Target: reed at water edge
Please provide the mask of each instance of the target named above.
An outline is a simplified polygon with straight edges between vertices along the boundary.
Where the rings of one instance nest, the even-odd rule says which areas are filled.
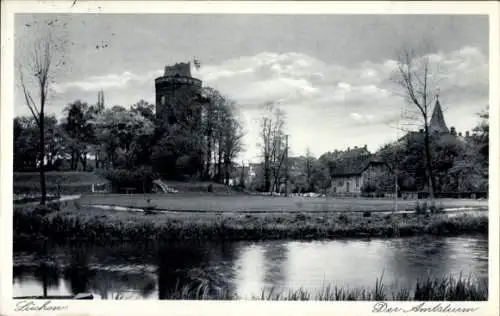
[[[236,300],[240,299],[251,300],[292,301],[382,301],[387,300],[398,301],[488,301],[488,280],[474,280],[470,277],[466,278],[461,276],[457,277],[452,276],[437,278],[430,277],[416,281],[414,287],[401,287],[393,291],[388,290],[383,282],[382,278],[377,278],[374,288],[350,288],[340,287],[328,284],[324,286],[318,291],[312,291],[304,289],[285,291],[280,291],[275,288],[264,289],[259,295],[248,297],[239,297],[225,288],[214,288],[205,282],[196,282],[192,284],[181,286],[177,285],[173,290],[169,291],[163,299],[172,300]]]

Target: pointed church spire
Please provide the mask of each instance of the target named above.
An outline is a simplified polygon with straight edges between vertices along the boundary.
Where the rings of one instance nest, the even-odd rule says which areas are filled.
[[[429,126],[430,131],[432,132],[445,133],[449,133],[449,130],[445,122],[444,117],[439,100],[439,89],[436,96],[436,100],[434,108]]]

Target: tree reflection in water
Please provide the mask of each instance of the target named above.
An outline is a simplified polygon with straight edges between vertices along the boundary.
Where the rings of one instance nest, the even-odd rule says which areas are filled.
[[[154,292],[155,288],[155,281],[152,277],[141,273],[129,272],[125,273],[116,271],[111,271],[99,269],[95,273],[94,277],[90,283],[90,289],[101,296],[101,299],[118,299],[137,298],[138,293],[142,298],[146,298]]]
[[[57,265],[53,257],[48,244],[47,243],[43,243],[35,254],[34,262],[36,263],[34,274],[35,279],[41,283],[42,285],[43,296],[46,297],[48,294],[48,288],[57,288],[59,285],[60,274],[60,270]]]
[[[208,297],[216,297],[220,290],[224,288],[222,279],[219,273],[215,271],[211,271],[210,267],[214,267],[210,263],[213,256],[217,251],[207,243],[169,243],[158,246],[157,256],[158,294],[159,299],[172,299],[181,298],[179,295],[186,299],[190,298],[188,294],[195,292],[197,289],[204,288],[204,294]]]
[[[286,263],[288,256],[288,248],[286,242],[276,242],[274,243],[267,243],[264,247],[264,256],[265,264],[264,283],[275,290],[282,289],[286,281]]]
[[[118,262],[128,262],[128,257],[134,255],[135,251],[130,253],[121,248],[115,249],[113,247],[103,248],[84,246],[83,247],[70,247],[69,264],[65,272],[65,278],[69,281],[73,294],[85,292],[92,292],[100,295],[102,299],[124,299],[134,297],[137,293],[143,297],[149,296],[155,289],[155,282],[153,278],[140,271],[114,271],[114,265],[105,261]],[[104,262],[102,252],[107,252],[108,256]],[[121,261],[116,261],[119,259],[113,257],[117,256],[116,251]],[[94,260],[95,264],[91,265]]]
[[[90,261],[90,252],[88,247],[82,246],[84,247],[68,247],[67,249],[70,251],[69,256],[69,264],[66,268],[64,274],[65,278],[69,281],[71,292],[75,295],[79,293],[84,293],[88,291],[91,278],[94,276],[94,272],[90,269],[89,265]]]

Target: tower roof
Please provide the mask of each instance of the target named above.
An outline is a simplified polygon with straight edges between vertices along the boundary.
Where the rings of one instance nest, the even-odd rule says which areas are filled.
[[[191,73],[190,62],[185,63],[181,62],[182,63],[177,63],[173,65],[167,66],[165,67],[164,72],[164,76],[178,76],[191,77]]]
[[[432,115],[430,122],[429,128],[431,132],[446,133],[450,132],[449,131],[448,127],[447,127],[445,122],[444,117],[439,100],[439,98],[437,98]]]

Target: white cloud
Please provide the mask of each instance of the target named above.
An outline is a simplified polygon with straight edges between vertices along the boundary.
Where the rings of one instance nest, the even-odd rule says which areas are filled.
[[[389,80],[397,68],[397,62],[390,59],[377,62],[366,61],[350,67],[337,64],[328,64],[312,56],[295,52],[285,53],[263,52],[252,56],[244,56],[215,64],[204,64],[200,70],[193,69],[193,76],[203,80],[204,85],[214,87],[240,104],[243,111],[248,110],[255,111],[263,102],[279,100],[284,110],[296,111],[290,117],[290,133],[304,133],[311,130],[311,125],[315,124],[315,130],[321,128],[322,133],[336,133],[334,129],[351,124],[364,124],[372,126],[378,126],[394,116],[403,105],[403,100],[394,93],[397,87]],[[487,96],[488,86],[488,59],[475,47],[465,47],[459,50],[451,52],[436,52],[428,56],[443,100],[444,107],[464,106],[470,104],[481,106]],[[60,93],[71,90],[95,91],[101,89],[113,90],[117,92],[140,86],[146,96],[154,94],[153,79],[162,74],[162,70],[155,70],[140,74],[129,72],[90,77],[56,86]],[[247,152],[255,154],[256,131],[250,127],[246,138]],[[309,139],[296,146],[305,148]],[[305,139],[303,135],[294,139]],[[450,126],[456,123],[449,122]]]
[[[125,71],[120,74],[112,74],[88,77],[84,80],[70,82],[59,84],[55,84],[51,87],[58,93],[63,93],[69,90],[74,89],[90,92],[94,92],[103,89],[127,89],[130,84],[143,84],[149,82],[153,82],[154,78],[162,74],[162,70],[154,70],[141,75],[138,75],[128,71]]]
[[[320,60],[306,54],[294,52],[280,54],[272,52],[263,52],[253,56],[244,56],[216,64],[204,65],[200,70],[193,70],[193,75],[203,80],[205,85],[212,86],[244,105],[258,105],[271,99],[281,99],[285,103],[294,104],[307,101],[311,103],[316,102],[360,106],[391,99],[395,97],[392,91],[396,88],[387,84],[397,65],[393,59],[377,63],[366,61],[353,67],[347,67],[335,64],[327,64]],[[441,52],[434,53],[428,56],[432,67],[436,72],[437,84],[443,93],[467,93],[468,88],[478,91],[478,86],[488,86],[488,62],[485,56],[475,47],[465,47],[459,50],[447,53]],[[72,89],[79,89],[85,91],[94,91],[102,89],[126,89],[133,85],[144,84],[152,84],[155,77],[161,75],[161,70],[154,70],[143,74],[137,74],[126,71],[122,73],[88,77],[84,79],[54,86],[54,90],[60,93]]]
[[[373,122],[375,117],[371,114],[361,114],[354,112],[349,114],[351,115],[350,116],[354,121],[359,122]]]

